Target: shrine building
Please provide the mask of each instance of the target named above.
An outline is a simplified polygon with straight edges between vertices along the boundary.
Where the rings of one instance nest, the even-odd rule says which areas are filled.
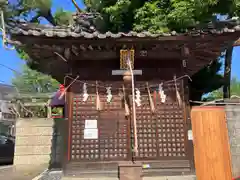
[[[155,34],[148,32],[120,32],[115,34],[110,32],[102,33],[94,30],[90,27],[84,27],[77,20],[72,27],[65,27],[19,23],[11,32],[11,43],[27,52],[31,59],[31,68],[52,76],[65,86],[65,122],[63,138],[61,159],[61,165],[66,176],[81,176],[89,172],[117,177],[119,167],[129,165],[140,164],[142,176],[194,174],[193,151],[193,145],[190,133],[191,129],[189,95],[189,80],[191,76],[217,59],[224,50],[238,39],[240,35],[240,26],[226,23],[219,26],[213,23],[200,29],[190,30],[185,33],[178,33],[174,31],[169,33]],[[131,90],[134,83],[134,91]]]

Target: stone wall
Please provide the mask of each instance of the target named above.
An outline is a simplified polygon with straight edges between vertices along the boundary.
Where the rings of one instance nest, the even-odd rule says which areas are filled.
[[[53,119],[47,118],[36,118],[34,119],[18,119],[16,123],[16,139],[15,146],[14,165],[25,164],[48,164],[52,166],[61,164],[61,147],[60,149],[61,143],[60,132],[57,127],[59,123],[55,123]]]
[[[233,177],[239,177],[240,175],[240,105],[228,105],[225,107],[226,111],[227,121],[229,137],[230,145],[231,152],[232,166]]]

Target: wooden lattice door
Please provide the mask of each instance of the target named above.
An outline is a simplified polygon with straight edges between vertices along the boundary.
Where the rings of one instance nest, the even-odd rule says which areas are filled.
[[[186,148],[187,140],[186,122],[184,117],[184,100],[182,105],[179,105],[176,96],[176,91],[174,82],[172,83],[163,84],[165,93],[167,96],[166,102],[162,104],[157,94],[156,99],[153,97],[154,102],[156,110],[154,114],[153,114],[149,105],[149,97],[146,93],[142,95],[142,105],[136,108],[138,133],[139,153],[138,157],[135,159],[144,160],[166,160],[171,159],[175,160],[180,159],[187,159],[187,152]],[[177,82],[177,86],[182,98],[184,97],[183,85],[181,81]]]
[[[133,133],[130,133],[131,129],[131,121],[125,119],[124,113],[124,109],[122,105],[122,100],[118,93],[120,92],[113,92],[113,100],[110,104],[106,102],[106,91],[100,91],[101,102],[103,103],[103,111],[96,111],[96,98],[95,87],[89,87],[89,97],[87,101],[83,103],[83,96],[76,89],[71,100],[72,106],[71,110],[72,114],[70,126],[70,161],[113,161],[132,160],[131,146]],[[156,112],[153,115],[149,103],[149,97],[146,91],[146,89],[142,88],[145,84],[140,82],[135,86],[141,89],[141,103],[142,105],[136,108],[137,118],[139,153],[137,157],[133,157],[137,160],[174,160],[183,159],[187,160],[187,133],[184,102],[183,100],[184,94],[182,80],[177,83],[178,90],[182,98],[183,104],[179,106],[176,96],[175,84],[171,82],[163,85],[167,98],[166,103],[161,103],[158,97],[155,101]],[[98,139],[90,140],[84,138],[85,119],[96,119],[98,123]],[[76,88],[81,89],[82,84],[75,83]],[[117,83],[120,84],[116,87],[121,88],[122,81]],[[107,86],[106,81],[103,86]]]
[[[88,161],[115,161],[128,160],[130,157],[130,153],[129,149],[130,144],[129,125],[129,121],[125,119],[124,109],[122,107],[122,102],[120,97],[117,92],[113,92],[113,99],[111,103],[107,103],[106,99],[106,95],[105,88],[103,92],[99,89],[100,96],[103,109],[102,111],[96,111],[96,98],[95,87],[89,87],[89,96],[86,102],[83,101],[83,96],[75,90],[75,93],[73,93],[72,101],[73,107],[72,106],[71,129],[70,152],[71,156],[70,161],[82,161],[80,162]],[[98,139],[84,139],[84,132],[85,124],[86,120],[92,120],[97,120],[98,134]],[[75,87],[81,89],[82,84],[77,84]]]

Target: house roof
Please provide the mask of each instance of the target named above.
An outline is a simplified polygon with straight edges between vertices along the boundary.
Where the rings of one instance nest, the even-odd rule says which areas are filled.
[[[110,32],[102,33],[95,30],[93,31],[84,30],[83,28],[76,28],[76,26],[61,26],[43,25],[39,25],[31,23],[20,23],[15,25],[14,28],[11,28],[10,33],[14,35],[35,36],[40,37],[44,36],[49,37],[53,37],[64,38],[68,37],[77,38],[81,38],[92,39],[97,38],[101,39],[112,38],[116,39],[124,37],[147,38],[153,38],[155,39],[160,37],[179,36],[187,36],[194,37],[208,34],[217,35],[227,33],[231,33],[235,32],[240,31],[240,26],[238,21],[234,20],[227,20],[225,21],[221,21],[213,23],[213,22],[208,23],[201,27],[191,29],[183,33],[177,33],[176,31],[172,31],[168,33],[159,33],[155,34],[148,32],[137,32],[131,31],[126,33],[124,32],[114,33]]]
[[[13,114],[12,108],[13,110],[13,105],[10,103],[6,101],[2,100],[0,100],[0,112],[9,114]]]
[[[13,86],[5,84],[0,83],[0,93],[2,96],[0,100],[11,100],[15,95],[16,97],[17,92],[16,88]]]

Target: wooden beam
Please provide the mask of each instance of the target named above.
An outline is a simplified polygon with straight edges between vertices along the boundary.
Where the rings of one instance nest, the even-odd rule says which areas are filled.
[[[74,59],[77,60],[104,60],[114,59],[118,57],[117,52],[113,51],[107,51],[95,50],[93,51],[88,51],[80,52],[79,56],[75,56]]]
[[[118,80],[122,81],[122,77],[120,76],[113,76],[112,73],[112,68],[101,68],[93,67],[93,68],[79,68],[73,69],[73,73],[72,76],[77,76],[78,74],[82,81],[90,80],[97,81],[95,80],[104,81],[110,81]],[[155,80],[159,80],[160,78],[169,80],[172,79],[172,74],[168,72],[174,71],[176,74],[176,76],[181,76],[181,69],[179,68],[143,68],[142,71],[142,75],[136,76],[137,80],[142,80],[146,81]],[[92,74],[91,72],[90,74],[89,71],[91,69]]]
[[[212,50],[214,51],[210,50],[196,50],[198,51],[194,51],[195,56],[197,56],[208,57],[210,59],[209,57],[216,57],[216,58],[221,55],[221,51],[219,50],[220,51],[216,51]]]
[[[73,59],[78,60],[105,60],[119,58],[119,54],[118,51],[97,50],[96,50],[92,51],[81,51],[78,56],[73,57]],[[175,51],[153,50],[147,50],[144,54],[139,51],[136,51],[135,54],[135,58],[138,59],[160,59],[158,60],[165,59],[179,59],[181,56],[181,52],[179,51]]]

